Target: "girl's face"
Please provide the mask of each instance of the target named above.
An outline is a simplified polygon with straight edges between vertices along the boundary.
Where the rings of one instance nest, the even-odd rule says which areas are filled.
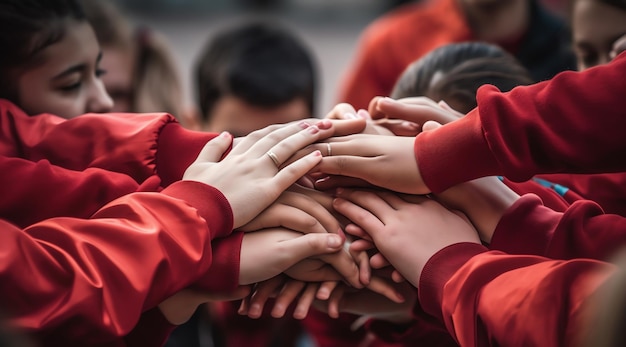
[[[626,12],[597,0],[577,0],[574,4],[572,14],[572,25],[574,49],[578,60],[578,69],[581,71],[591,67],[609,62],[611,60],[610,53],[616,40],[626,33]]]
[[[99,66],[101,54],[97,40],[91,26],[85,21],[67,20],[65,34],[62,39],[45,48],[34,57],[36,63],[19,74],[17,83],[19,106],[31,115],[42,113],[51,113],[64,118],[72,118],[85,113],[93,112],[97,113],[108,112],[114,104],[106,91],[100,77],[104,73]]]

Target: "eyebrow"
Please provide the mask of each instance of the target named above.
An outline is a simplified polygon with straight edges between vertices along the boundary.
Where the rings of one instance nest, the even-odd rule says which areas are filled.
[[[78,64],[68,68],[62,72],[57,75],[53,77],[54,80],[62,78],[77,72],[81,72],[85,70],[86,68],[86,64]],[[96,59],[96,65],[99,64],[102,59],[103,54],[101,50]]]

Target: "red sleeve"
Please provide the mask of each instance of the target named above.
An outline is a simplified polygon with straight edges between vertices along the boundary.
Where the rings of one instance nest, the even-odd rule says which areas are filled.
[[[185,169],[196,157],[206,142],[213,138],[216,134],[190,131],[181,127],[171,115],[163,113],[125,114],[121,113],[103,114],[88,114],[68,120],[47,114],[30,117],[8,101],[0,100],[0,155],[20,158],[35,162],[45,159],[54,165],[67,169],[81,171],[90,168],[99,168],[128,175],[140,183],[156,173],[162,178],[165,186],[181,178]]]
[[[543,205],[540,199],[530,193],[522,197],[508,209],[499,222],[493,236],[490,248],[499,250],[512,254],[534,254],[556,259],[588,258],[600,260],[607,260],[626,244],[626,218],[618,215],[605,214],[599,205],[594,202],[586,200],[581,200],[574,203],[564,212],[557,212]]]
[[[0,306],[8,311],[11,324],[44,339],[54,338],[54,341],[64,341],[66,345],[92,345],[128,334],[136,325],[141,314],[181,289],[193,284],[204,290],[206,283],[211,283],[211,289],[230,286],[232,281],[219,278],[206,278],[212,262],[212,239],[229,234],[232,228],[232,213],[223,195],[213,188],[199,183],[182,181],[174,184],[160,193],[134,193],[113,201],[94,214],[91,219],[55,218],[21,229],[0,220],[0,265],[0,283],[10,283],[10,286],[0,286]],[[201,205],[193,206],[187,202],[195,202],[188,195],[192,193],[203,197]]]
[[[594,292],[614,271],[613,265],[593,260],[581,259],[566,261],[560,261],[534,256],[515,256],[493,251],[489,252],[482,246],[473,244],[456,244],[443,249],[432,257],[426,265],[419,282],[419,299],[426,311],[444,322],[450,334],[461,346],[551,346],[574,345],[579,338],[580,326],[585,318],[585,311]]]
[[[562,186],[568,189],[564,196],[568,201],[573,202],[570,196],[580,199],[580,197],[597,202],[603,209],[606,213],[619,214],[626,217],[626,172],[620,172],[618,173],[596,174],[558,174],[540,175],[538,177]]]
[[[503,175],[515,181],[524,181],[536,174],[561,172],[580,173],[596,173],[626,171],[626,162],[621,158],[626,151],[623,130],[626,126],[623,105],[623,97],[626,93],[626,79],[620,77],[626,72],[626,52],[610,63],[580,72],[563,72],[549,81],[529,86],[518,87],[507,93],[501,93],[492,86],[483,86],[477,93],[478,107],[465,117],[435,130],[417,135],[415,143],[415,153],[424,182],[436,193],[457,183],[480,177],[492,175]],[[453,162],[458,169],[450,171],[449,164]]]

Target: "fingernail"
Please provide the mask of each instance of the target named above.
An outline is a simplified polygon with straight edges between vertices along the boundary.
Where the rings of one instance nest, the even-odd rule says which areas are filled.
[[[320,157],[322,156],[321,151],[317,150],[311,153],[312,156],[316,156]]]
[[[341,246],[342,244],[341,236],[329,234],[328,237],[327,241],[328,243],[328,247],[332,248],[336,248]]]
[[[318,133],[320,129],[319,130],[318,126],[311,126],[306,129],[309,133],[313,134],[317,134]]]
[[[344,189],[342,188],[337,188],[336,191],[336,195],[340,195],[344,193]]]
[[[325,119],[316,124],[316,126],[320,129],[327,129],[331,128],[332,124],[333,123],[329,120]]]
[[[357,114],[352,113],[345,113],[344,116],[344,118],[349,119],[358,119],[361,118],[356,115]]]
[[[303,129],[309,128],[310,126],[310,124],[304,121],[301,122],[297,124]]]
[[[358,118],[367,119],[371,119],[371,118],[369,114],[370,113],[363,109],[359,109],[361,110],[358,110],[357,115],[360,117]]]
[[[224,131],[218,136],[225,138],[230,138],[231,136],[231,135],[228,131]]]

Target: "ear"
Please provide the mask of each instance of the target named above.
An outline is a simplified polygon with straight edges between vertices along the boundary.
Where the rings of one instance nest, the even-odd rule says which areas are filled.
[[[199,131],[203,131],[203,122],[200,111],[197,107],[193,106],[188,106],[184,108],[184,109],[178,117],[181,124],[186,128],[190,130]]]

